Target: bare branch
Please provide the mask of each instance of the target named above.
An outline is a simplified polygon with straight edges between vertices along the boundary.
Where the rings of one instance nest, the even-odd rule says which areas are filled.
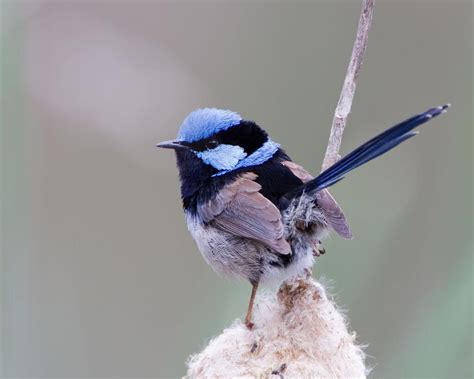
[[[353,47],[351,58],[347,70],[346,75],[334,116],[331,128],[330,135],[322,167],[324,171],[339,159],[339,152],[342,140],[343,133],[345,128],[348,116],[351,110],[352,103],[356,88],[357,81],[367,44],[368,34],[371,24],[375,0],[363,0],[356,38]]]

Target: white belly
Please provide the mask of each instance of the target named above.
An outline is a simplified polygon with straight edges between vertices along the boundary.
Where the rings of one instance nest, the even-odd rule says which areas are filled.
[[[236,236],[208,225],[204,225],[190,214],[186,214],[187,227],[196,242],[201,253],[206,262],[219,274],[226,277],[258,281],[262,284],[269,283],[279,283],[284,280],[299,274],[306,268],[312,267],[313,262],[313,253],[310,247],[302,246],[298,247],[292,263],[285,267],[278,264],[281,257],[262,244],[256,241]]]

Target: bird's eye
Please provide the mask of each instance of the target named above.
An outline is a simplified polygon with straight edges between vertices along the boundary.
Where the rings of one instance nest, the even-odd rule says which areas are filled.
[[[208,141],[207,141],[205,145],[207,149],[212,149],[218,146],[218,144],[219,144],[217,140],[213,139]]]

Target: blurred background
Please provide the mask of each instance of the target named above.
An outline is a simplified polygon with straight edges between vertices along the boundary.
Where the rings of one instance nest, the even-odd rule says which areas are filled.
[[[251,286],[221,279],[206,265],[186,229],[180,203],[177,173],[173,153],[154,148],[156,142],[174,137],[183,118],[196,107],[213,106],[232,109],[262,125],[297,161],[316,174],[320,169],[332,119],[352,47],[360,9],[359,1],[268,2],[52,1],[1,1],[1,212],[2,270],[1,281],[2,369],[4,377],[182,377],[186,359],[245,311]],[[354,173],[332,189],[350,221],[356,239],[348,241],[335,237],[326,242],[327,254],[318,260],[313,274],[329,283],[339,305],[345,309],[360,343],[366,344],[373,377],[395,378],[436,377],[460,378],[473,376],[472,105],[472,3],[468,1],[378,1],[364,65],[341,149],[344,154],[376,133],[431,106],[452,102],[451,110],[425,127],[420,136]]]

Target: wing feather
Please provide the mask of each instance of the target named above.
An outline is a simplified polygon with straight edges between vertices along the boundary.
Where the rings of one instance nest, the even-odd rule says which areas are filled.
[[[272,202],[266,198],[259,192],[261,187],[258,183],[254,181],[257,177],[255,173],[246,173],[239,177],[232,183],[225,186],[215,198],[202,205],[198,209],[198,213],[202,220],[206,222],[211,223],[216,227],[235,235],[256,240],[262,243],[281,254],[291,254],[291,249],[289,244],[284,238],[284,229],[281,218],[280,212]]]
[[[348,239],[352,238],[352,233],[342,210],[334,198],[326,188],[316,193],[316,202],[331,227],[341,236]],[[283,161],[282,164],[290,169],[292,173],[305,183],[313,179],[313,176],[309,173],[301,166],[291,161]]]

